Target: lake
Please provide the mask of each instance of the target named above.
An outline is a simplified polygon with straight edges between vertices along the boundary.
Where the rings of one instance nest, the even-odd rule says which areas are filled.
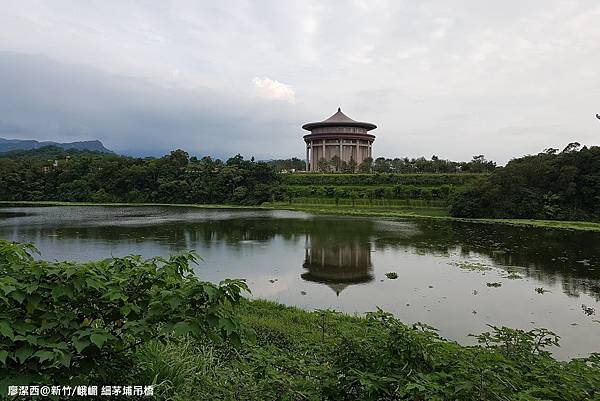
[[[35,243],[46,260],[88,260],[136,254],[146,257],[171,254],[183,250],[195,250],[204,260],[194,269],[202,279],[217,282],[225,278],[246,278],[254,297],[269,299],[310,310],[330,308],[350,313],[373,311],[378,307],[391,312],[406,323],[423,322],[436,327],[442,336],[468,345],[475,342],[468,334],[488,331],[490,325],[529,329],[543,326],[561,335],[561,347],[552,351],[560,359],[584,356],[600,350],[600,233],[424,219],[394,219],[338,217],[288,211],[229,209],[205,209],[181,207],[8,207],[0,208],[0,239]],[[388,272],[397,272],[397,280],[386,277]]]

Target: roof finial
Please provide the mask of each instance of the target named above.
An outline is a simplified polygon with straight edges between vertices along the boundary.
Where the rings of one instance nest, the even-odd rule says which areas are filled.
[[[341,112],[341,108],[339,106],[338,108],[338,112]]]

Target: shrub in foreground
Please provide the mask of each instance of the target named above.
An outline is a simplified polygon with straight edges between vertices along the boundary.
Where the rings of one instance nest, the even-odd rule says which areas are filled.
[[[543,328],[525,331],[493,326],[490,332],[476,336],[480,345],[466,347],[440,338],[432,328],[421,324],[406,325],[381,310],[364,318],[354,317],[331,311],[308,312],[265,301],[243,301],[238,308],[239,318],[256,331],[256,342],[234,350],[226,344],[185,338],[166,343],[150,343],[135,357],[136,377],[156,378],[156,391],[161,399],[178,400],[315,400],[378,400],[530,400],[583,401],[600,399],[600,355],[594,354],[587,358],[561,362],[552,358],[545,348],[557,344],[557,336]]]
[[[544,329],[525,331],[501,327],[477,336],[479,346],[464,346],[442,339],[433,328],[420,324],[406,325],[381,310],[361,318],[330,311],[308,312],[265,301],[248,301],[241,298],[241,292],[247,289],[243,282],[227,280],[218,285],[202,282],[193,276],[188,264],[197,258],[191,252],[165,259],[117,258],[83,264],[37,261],[31,255],[32,247],[0,241],[0,391],[5,392],[8,384],[155,384],[156,400],[348,400],[600,400],[600,354],[564,362],[554,360],[545,347],[558,345],[558,336]],[[257,341],[241,341],[248,335],[255,335]]]
[[[200,281],[188,265],[197,259],[194,253],[183,253],[167,259],[155,258],[144,260],[136,256],[86,263],[50,262],[36,260],[32,257],[33,247],[0,241],[0,361],[0,391],[5,392],[8,384],[56,383],[90,374],[100,377],[120,369],[127,369],[126,364],[136,347],[150,340],[163,340],[166,336],[179,335],[225,337],[238,344],[245,331],[231,313],[233,305],[239,302],[242,291],[248,289],[243,281],[227,280],[218,285]]]

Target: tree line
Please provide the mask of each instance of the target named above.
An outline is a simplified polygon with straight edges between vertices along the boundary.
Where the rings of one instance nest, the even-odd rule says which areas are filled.
[[[479,155],[473,156],[472,160],[467,162],[459,162],[442,159],[435,155],[428,159],[424,157],[414,158],[388,158],[380,157],[375,159],[367,158],[359,164],[353,159],[347,162],[340,159],[337,155],[328,160],[322,158],[317,161],[317,172],[324,173],[342,173],[346,174],[363,173],[396,173],[401,174],[424,173],[484,173],[493,171],[496,167],[496,163],[492,161],[486,160],[484,155]],[[279,172],[300,171],[306,171],[306,166],[305,161],[296,158],[286,159],[272,160],[268,162]]]
[[[581,147],[579,143],[571,143],[562,151],[552,148],[546,150],[536,155],[531,155],[511,160],[505,167],[498,168],[490,175],[482,177],[454,196],[451,202],[450,214],[457,217],[523,218],[536,219],[569,220],[583,220],[600,221],[600,146]]]
[[[160,158],[139,158],[83,152],[60,152],[55,149],[39,149],[29,155],[12,158],[0,158],[0,200],[41,200],[102,202],[205,203],[256,205],[272,199],[279,186],[279,176],[268,163],[246,160],[238,155],[226,161],[205,157],[201,159],[190,157],[184,150],[177,150]],[[55,159],[46,159],[50,154]]]
[[[458,217],[516,218],[600,221],[600,146],[582,147],[577,143],[571,143],[564,150],[548,149],[540,153],[511,160],[505,167],[500,167],[480,156],[465,164],[437,159],[376,159],[370,168],[376,174],[278,174],[273,163],[244,159],[240,154],[225,161],[206,157],[199,159],[180,149],[160,158],[138,158],[48,147],[29,151],[10,152],[0,156],[0,200],[111,202],[226,204],[256,205],[273,200],[282,200],[291,196],[360,197],[352,188],[329,188],[338,186],[377,185],[381,187],[363,190],[365,198],[390,198],[449,199],[451,215]],[[438,172],[453,166],[454,170],[447,174]],[[488,174],[464,174],[484,171]],[[423,186],[442,187],[438,188],[419,188]]]

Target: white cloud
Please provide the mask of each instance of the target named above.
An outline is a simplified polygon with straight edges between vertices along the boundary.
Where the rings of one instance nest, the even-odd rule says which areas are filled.
[[[255,88],[255,93],[260,97],[265,99],[286,101],[290,103],[295,103],[295,92],[293,88],[276,80],[272,80],[267,77],[262,78],[256,77],[253,80]]]

